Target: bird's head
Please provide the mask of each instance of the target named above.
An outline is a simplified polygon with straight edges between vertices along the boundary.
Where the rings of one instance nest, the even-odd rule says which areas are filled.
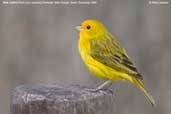
[[[107,33],[107,30],[104,25],[100,22],[96,20],[87,20],[83,22],[82,21],[81,25],[76,27],[76,30],[80,32],[80,36],[86,38],[94,38],[98,36],[103,35],[106,31]]]

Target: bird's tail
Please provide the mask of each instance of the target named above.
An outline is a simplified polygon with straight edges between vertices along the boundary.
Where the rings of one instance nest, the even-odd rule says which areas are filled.
[[[153,98],[147,91],[145,88],[143,83],[141,79],[134,79],[134,83],[139,89],[140,87],[141,92],[142,91],[148,102],[150,102],[152,105],[153,107],[155,104],[155,102]]]

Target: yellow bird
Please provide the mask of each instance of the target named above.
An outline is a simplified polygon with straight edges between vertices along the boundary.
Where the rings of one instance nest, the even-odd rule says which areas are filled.
[[[108,80],[107,81],[95,89],[95,91],[103,89],[106,89],[110,87],[112,83],[112,81],[119,80],[126,80],[138,87],[144,94],[148,101],[154,106],[155,102],[151,95],[146,90],[142,81],[143,79],[142,77],[135,66],[132,62],[130,58],[127,54],[125,50],[117,40],[106,28],[102,23],[96,20],[86,20],[80,25],[82,26],[77,26],[76,29],[80,32],[79,45],[79,51],[84,62],[90,71],[91,72],[95,75],[106,80]]]

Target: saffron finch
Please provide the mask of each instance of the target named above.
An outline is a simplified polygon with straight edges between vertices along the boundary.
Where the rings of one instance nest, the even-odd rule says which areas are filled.
[[[112,81],[119,80],[126,80],[138,87],[144,94],[147,100],[154,106],[155,102],[153,98],[147,91],[144,86],[143,82],[143,78],[141,74],[140,74],[128,55],[127,54],[125,50],[117,40],[116,37],[111,34],[102,23],[96,20],[86,20],[80,25],[82,26],[77,26],[76,28],[79,32],[79,37],[80,35],[79,42],[79,51],[84,62],[90,71],[91,72],[96,76],[104,79],[107,80],[107,81],[98,87],[97,86],[96,90],[105,89],[109,88],[111,86],[112,82]]]

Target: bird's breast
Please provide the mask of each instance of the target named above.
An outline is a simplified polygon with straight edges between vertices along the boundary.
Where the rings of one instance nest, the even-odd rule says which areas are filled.
[[[83,38],[80,38],[79,45],[79,51],[84,62],[87,63],[89,58],[90,58],[90,50],[91,52],[90,47],[90,42],[87,41],[82,39]]]

